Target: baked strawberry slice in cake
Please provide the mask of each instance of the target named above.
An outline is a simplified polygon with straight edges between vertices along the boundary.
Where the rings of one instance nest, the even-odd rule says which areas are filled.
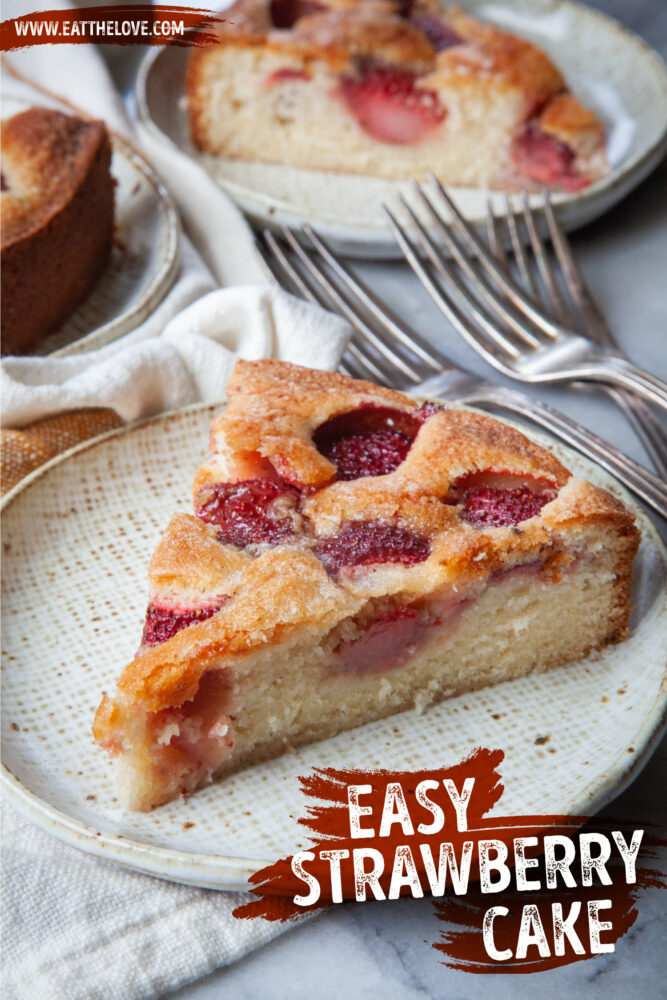
[[[140,652],[121,675],[114,695],[103,698],[94,724],[95,739],[115,757],[121,794],[127,807],[144,811],[234,770],[394,713],[576,660],[627,636],[632,565],[639,537],[631,515],[606,492],[570,474],[554,456],[512,428],[488,416],[414,401],[401,394],[337,374],[310,370],[279,362],[239,362],[228,387],[229,405],[211,424],[210,457],[194,477],[194,514],[176,514],[156,550],[150,566],[150,602]]]
[[[545,53],[531,43],[430,0],[239,0],[226,11],[213,44],[195,48],[188,63],[187,92],[193,143],[204,152],[225,157],[400,180],[435,173],[442,183],[514,190],[547,186],[567,191],[578,191],[607,173],[604,130],[599,120],[570,93],[564,78]]]

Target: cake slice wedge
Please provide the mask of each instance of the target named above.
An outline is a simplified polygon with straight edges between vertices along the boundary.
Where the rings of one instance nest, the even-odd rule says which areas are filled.
[[[606,492],[570,474],[554,456],[511,427],[491,417],[414,400],[366,382],[278,362],[239,362],[228,387],[229,405],[212,423],[209,458],[194,477],[194,514],[176,514],[157,548],[150,566],[150,602],[139,654],[123,671],[113,697],[104,696],[95,718],[94,737],[115,758],[121,797],[129,809],[147,810],[240,768],[394,713],[568,663],[627,637],[633,560],[640,539],[631,514]]]

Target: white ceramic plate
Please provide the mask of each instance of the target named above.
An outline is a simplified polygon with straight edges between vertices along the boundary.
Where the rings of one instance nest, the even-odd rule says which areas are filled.
[[[580,193],[558,195],[559,217],[567,230],[580,226],[599,216],[632,190],[660,160],[667,146],[667,69],[659,55],[637,36],[607,16],[570,0],[460,0],[458,7],[535,42],[548,53],[563,72],[574,92],[602,118],[608,131],[608,154],[613,168],[607,177]],[[397,186],[384,180],[216,158],[198,153],[190,142],[183,83],[188,50],[167,47],[151,51],[142,65],[137,80],[137,105],[143,121],[161,138],[197,160],[257,225],[298,225],[309,221],[342,251],[356,256],[399,257],[400,253],[386,226],[381,207]],[[481,224],[486,210],[486,192],[476,189],[453,188],[453,193],[469,220]],[[503,211],[499,198],[496,210]]]
[[[177,213],[168,193],[146,161],[127,142],[113,134],[111,171],[115,181],[115,226],[113,247],[109,262],[92,291],[60,328],[45,339],[34,353],[41,355],[68,355],[98,349],[123,335],[143,322],[157,306],[171,286],[178,270],[179,258],[180,226]],[[32,102],[4,95],[2,101],[2,117],[6,118],[34,104],[55,107],[71,114],[72,109],[40,93]]]
[[[535,434],[536,440],[550,445],[570,468],[613,490],[634,508],[644,535],[636,572],[632,634],[627,642],[584,662],[447,701],[421,714],[406,712],[243,771],[184,800],[178,800],[147,814],[124,813],[118,806],[108,757],[92,741],[91,724],[102,690],[112,691],[120,671],[136,649],[145,609],[147,565],[155,543],[174,511],[187,509],[198,443],[204,453],[213,407],[195,407],[114,432],[75,449],[44,466],[7,495],[3,510],[3,690],[2,723],[4,786],[17,806],[41,827],[85,851],[161,877],[212,888],[245,889],[248,874],[304,845],[304,835],[294,819],[304,812],[304,800],[296,779],[315,765],[410,768],[450,765],[479,745],[502,748],[506,755],[502,770],[505,788],[498,813],[583,814],[599,808],[641,765],[659,731],[665,707],[664,675],[667,622],[660,616],[666,593],[666,560],[653,525],[608,476],[573,453]]]

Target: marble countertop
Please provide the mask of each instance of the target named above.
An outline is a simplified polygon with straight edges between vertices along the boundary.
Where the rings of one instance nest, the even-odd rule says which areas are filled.
[[[667,894],[653,889],[642,896],[637,922],[617,946],[617,952],[536,976],[480,976],[447,970],[429,944],[438,934],[431,903],[425,900],[340,905],[288,933],[231,967],[222,970],[172,995],[177,1000],[305,997],[322,1000],[344,997],[413,1000],[478,1000],[523,1000],[538,994],[547,1000],[584,996],[588,1000],[624,1000],[632,993],[648,998],[662,996],[667,975],[667,950],[664,945],[667,922]],[[667,249],[667,161],[638,190],[608,214],[572,236],[574,249],[592,290],[627,355],[667,379],[667,294],[665,288]],[[360,273],[398,313],[459,363],[483,375],[489,373],[482,361],[453,333],[419,284],[402,263],[359,263]],[[667,826],[667,738],[663,740],[640,776],[605,812],[640,824],[649,822]],[[602,394],[539,389],[534,392],[643,461],[642,450],[620,414]],[[662,0],[599,0],[595,4],[642,34],[659,50],[667,54],[667,4]]]

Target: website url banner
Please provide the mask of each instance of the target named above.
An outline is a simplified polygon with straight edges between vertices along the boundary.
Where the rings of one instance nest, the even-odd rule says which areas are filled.
[[[0,51],[8,52],[36,45],[98,43],[122,45],[141,44],[155,45],[174,44],[180,46],[206,45],[215,39],[215,26],[225,20],[208,9],[146,4],[113,5],[65,10],[41,11],[0,22]]]

